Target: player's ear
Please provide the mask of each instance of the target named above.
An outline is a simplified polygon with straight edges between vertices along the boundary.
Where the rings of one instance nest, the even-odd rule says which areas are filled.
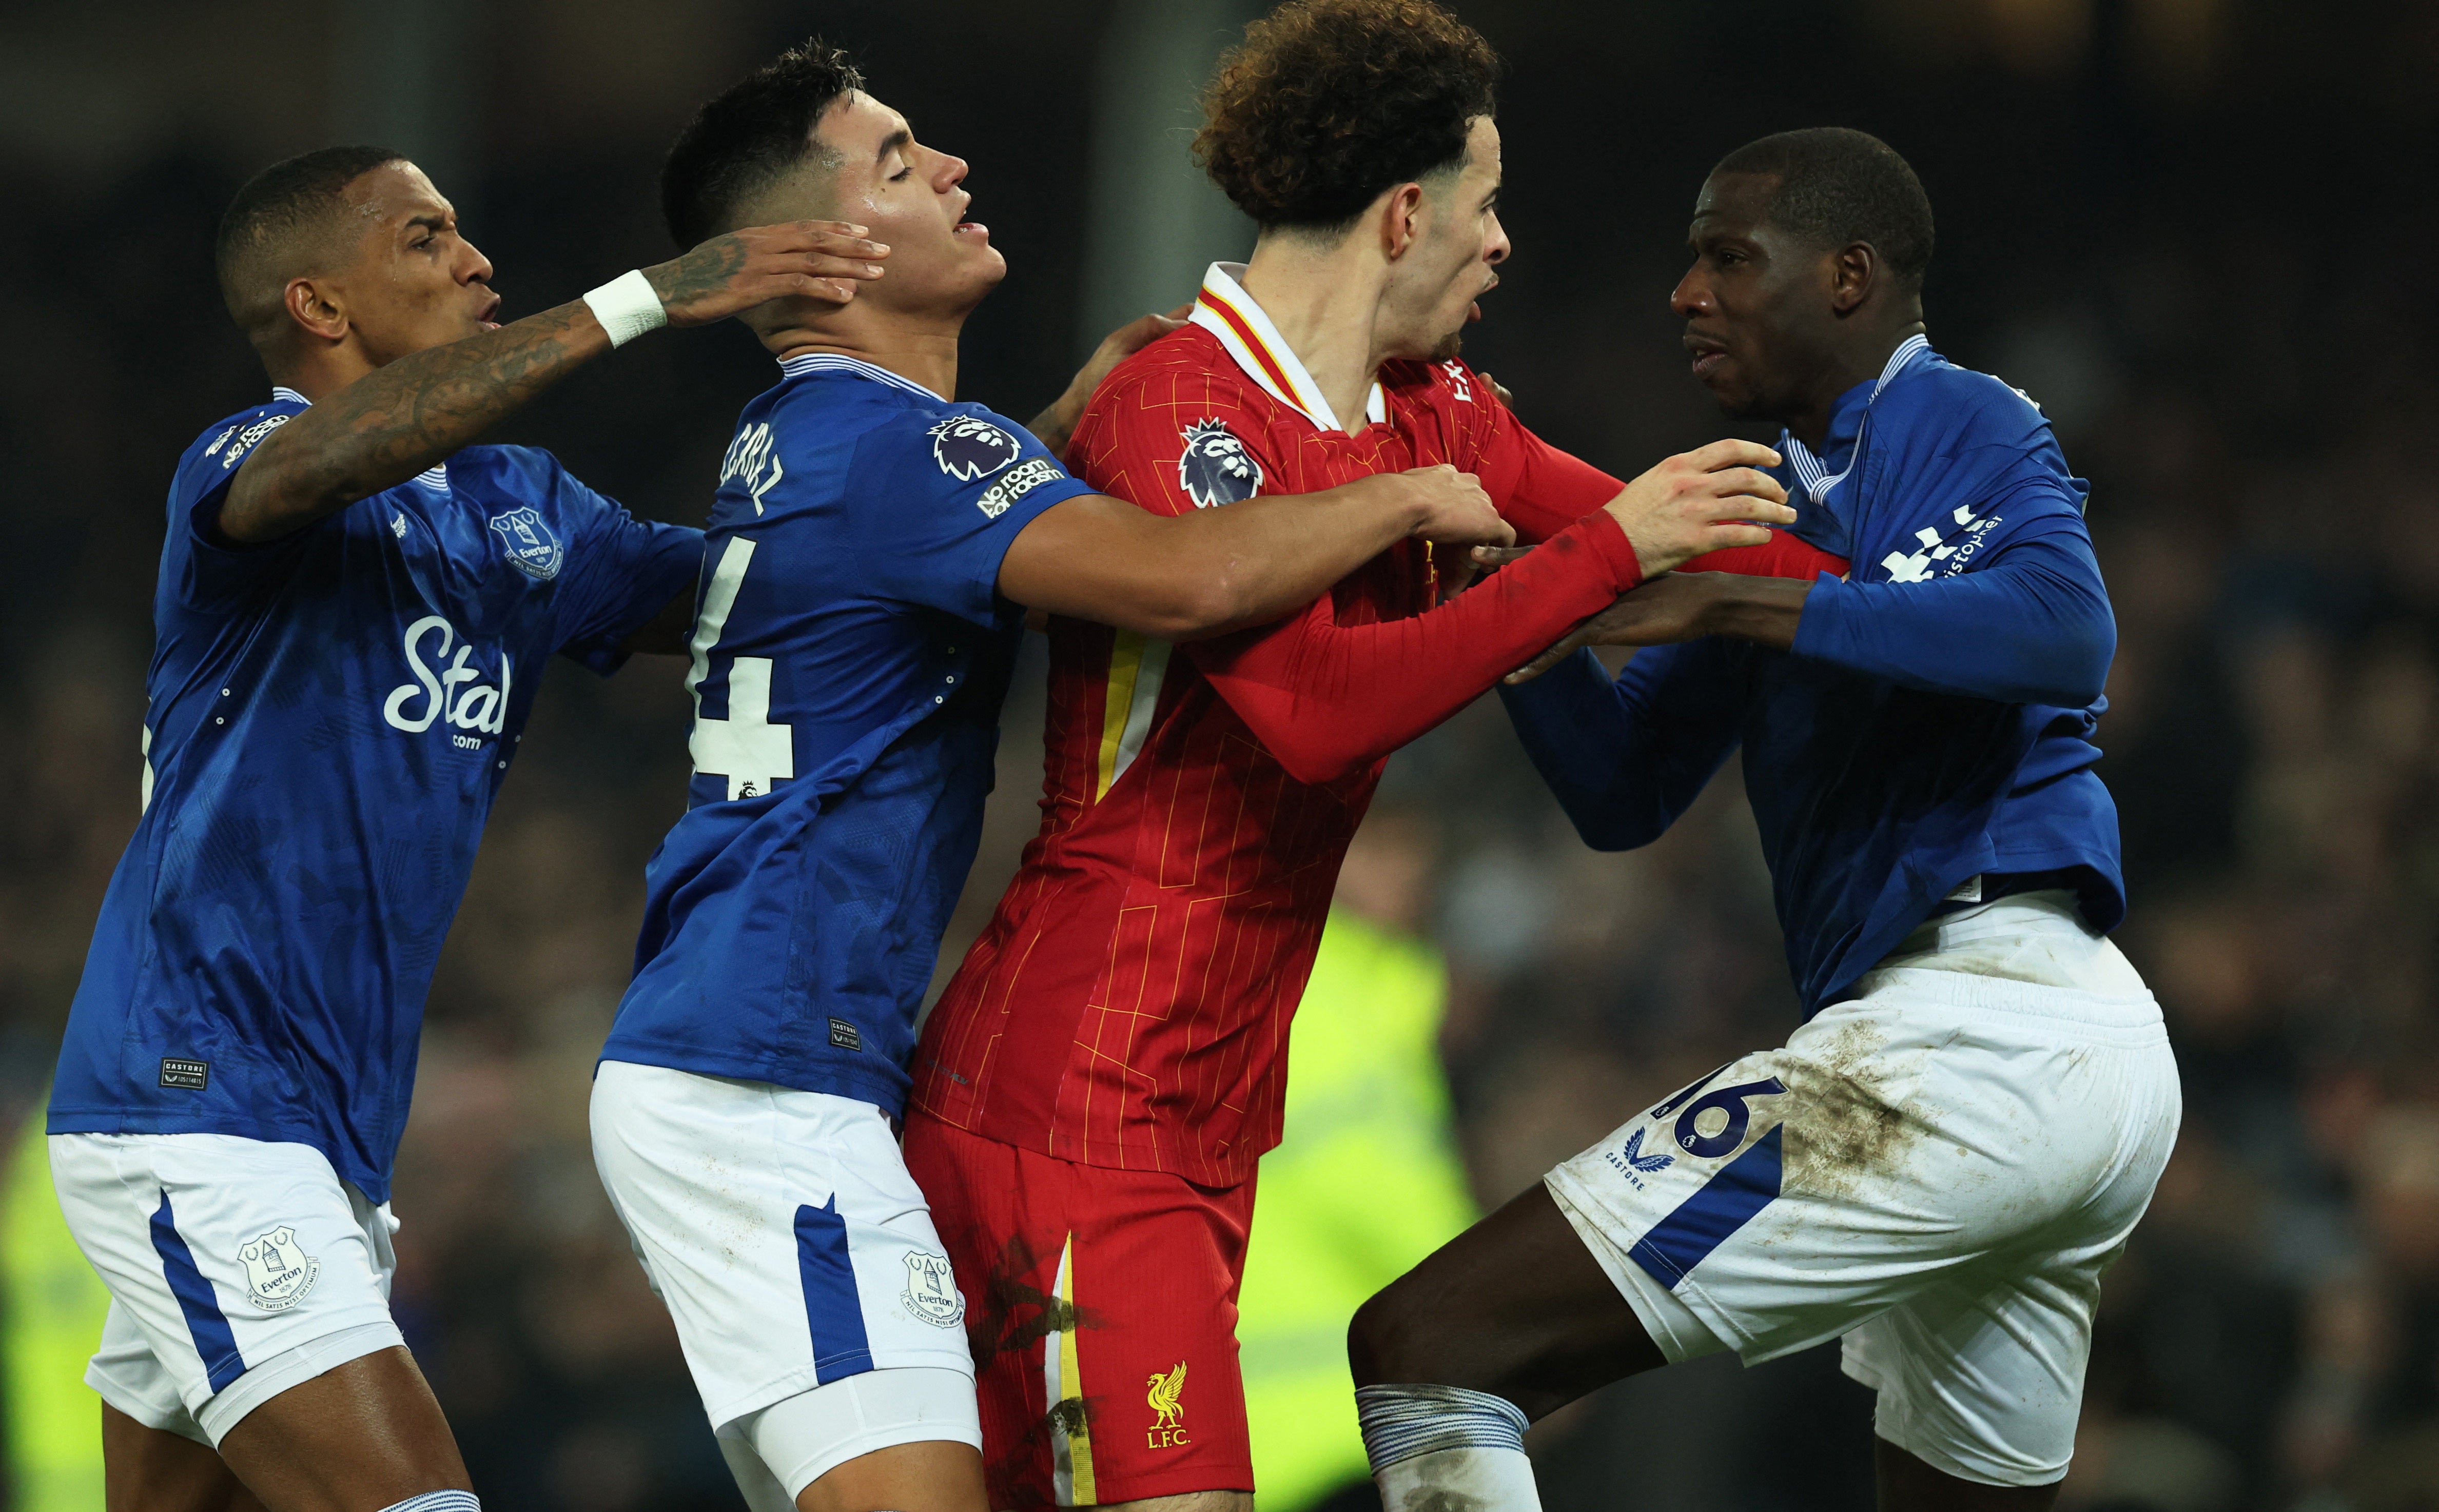
[[[1421,233],[1420,222],[1426,198],[1425,192],[1419,183],[1406,183],[1386,193],[1380,211],[1380,228],[1383,253],[1390,261],[1398,260],[1419,240]]]
[[[290,319],[309,334],[325,340],[335,341],[344,337],[348,328],[348,318],[340,301],[343,297],[335,288],[326,287],[326,281],[307,276],[290,279],[283,291],[283,305]]]
[[[1876,252],[1869,243],[1856,242],[1840,249],[1833,257],[1831,294],[1832,308],[1839,314],[1848,314],[1862,304],[1882,273]]]

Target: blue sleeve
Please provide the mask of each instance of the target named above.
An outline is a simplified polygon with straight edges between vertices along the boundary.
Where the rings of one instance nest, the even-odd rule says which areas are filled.
[[[1653,842],[1687,809],[1737,745],[1750,685],[1742,649],[1715,639],[1641,649],[1613,683],[1591,650],[1581,651],[1529,684],[1499,686],[1500,696],[1531,760],[1589,846],[1602,850],[1629,849]]]
[[[568,578],[558,609],[558,651],[605,677],[626,662],[626,641],[682,594],[691,594],[701,571],[704,537],[700,530],[635,518],[624,507],[572,477],[553,460],[557,512],[574,539]]]
[[[1874,570],[1860,562],[1850,580],[1820,579],[1806,601],[1792,650],[1915,690],[2077,709],[2099,700],[2115,648],[2114,620],[2087,529],[2070,492],[2036,485],[1991,503],[1938,545],[1885,560]]]
[[[1026,429],[980,408],[943,409],[909,409],[861,437],[851,465],[859,566],[877,596],[948,613],[988,626],[998,611],[997,585],[1001,561],[1019,531],[1050,507],[1094,489],[1071,476]]]
[[[173,580],[177,601],[187,609],[208,614],[226,606],[293,564],[306,541],[327,521],[270,542],[244,545],[222,536],[217,521],[238,470],[262,439],[306,407],[302,402],[283,400],[242,414],[205,433],[182,459],[170,488],[163,569]]]

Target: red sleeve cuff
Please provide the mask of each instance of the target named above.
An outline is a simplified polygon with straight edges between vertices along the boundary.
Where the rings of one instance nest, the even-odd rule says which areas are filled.
[[[1576,534],[1589,543],[1610,568],[1614,579],[1614,593],[1622,594],[1638,586],[1644,579],[1644,574],[1635,552],[1621,525],[1604,508],[1586,516],[1568,528],[1565,534]]]

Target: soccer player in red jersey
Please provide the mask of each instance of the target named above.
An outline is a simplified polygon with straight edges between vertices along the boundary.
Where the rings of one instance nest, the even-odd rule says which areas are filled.
[[[1649,576],[1725,546],[1736,569],[1803,575],[1844,564],[1751,522],[1791,522],[1782,491],[1753,469],[1778,459],[1762,446],[1722,441],[1623,484],[1534,438],[1455,354],[1509,247],[1495,210],[1501,159],[1490,108],[1497,60],[1483,39],[1427,0],[1298,0],[1254,26],[1211,87],[1198,150],[1215,178],[1264,228],[1250,267],[1213,267],[1188,325],[1123,364],[1093,399],[1068,456],[1094,487],[1169,516],[1444,461],[1474,473],[1534,552],[1449,601],[1464,560],[1410,542],[1384,553],[1282,624],[1182,646],[1055,618],[1043,825],[992,922],[956,974],[918,1045],[905,1150],[969,1297],[992,1504],[1250,1508],[1252,1478],[1233,1322],[1258,1156],[1278,1140],[1286,1033],[1318,941],[1341,858],[1391,751],[1438,723],[1583,618]]]

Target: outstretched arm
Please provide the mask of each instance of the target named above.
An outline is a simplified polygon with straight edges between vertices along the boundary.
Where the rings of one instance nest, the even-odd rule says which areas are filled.
[[[613,348],[612,339],[589,306],[580,299],[465,339],[401,357],[329,397],[267,436],[244,462],[218,513],[218,530],[230,541],[257,544],[289,535],[365,497],[399,484],[455,453],[579,367]],[[877,276],[886,248],[863,239],[862,228],[828,222],[801,222],[726,234],[644,273],[672,326],[706,325],[778,296],[809,294],[835,301],[852,297],[853,280]]]
[[[1539,675],[1580,646],[1602,644],[1650,646],[1719,634],[1831,662],[1916,690],[2070,708],[2086,707],[2100,697],[2115,645],[2113,619],[2091,545],[2078,525],[2060,516],[1994,549],[1973,571],[1918,581],[1865,583],[1823,578],[1810,582],[1716,574],[1678,575],[1633,591],[1515,674],[1515,682]]]
[[[1261,497],[1179,516],[1158,516],[1123,500],[1089,493],[1059,504],[1026,525],[1010,545],[1000,566],[999,590],[1016,603],[1169,640],[1188,640],[1277,619],[1322,597],[1332,584],[1402,538],[1502,543],[1514,538],[1474,479],[1445,465],[1364,479],[1315,493]]]

